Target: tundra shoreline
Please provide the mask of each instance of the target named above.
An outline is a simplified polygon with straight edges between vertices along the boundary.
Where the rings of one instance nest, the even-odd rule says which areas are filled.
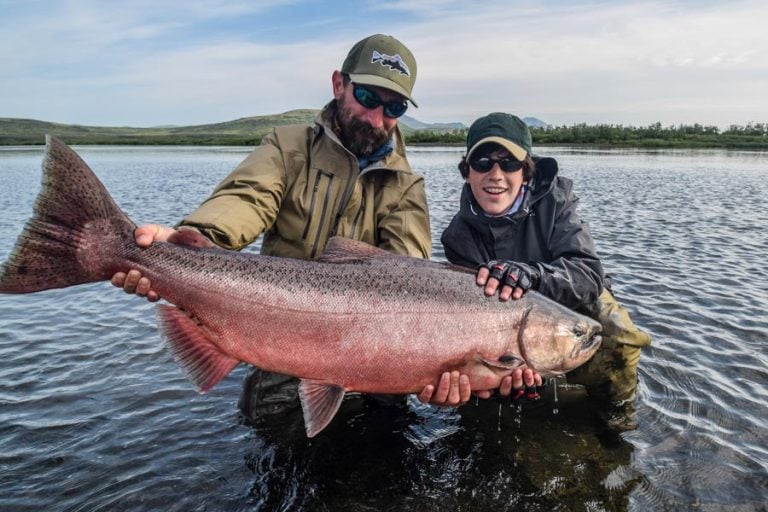
[[[759,142],[749,141],[729,141],[725,142],[709,141],[661,141],[650,139],[626,143],[602,142],[583,142],[536,143],[535,147],[599,148],[654,149],[715,149],[761,151],[768,151],[768,140]],[[254,140],[233,141],[216,139],[175,141],[165,139],[149,139],[133,140],[129,138],[103,139],[74,139],[70,137],[60,136],[54,132],[50,134],[59,137],[70,145],[77,146],[148,146],[167,146],[190,147],[194,146],[209,147],[217,146],[234,147],[252,147],[259,144]],[[406,136],[406,143],[408,147],[452,147],[461,148],[465,147],[465,142],[409,142]],[[27,147],[37,147],[44,148],[45,142],[29,141],[6,141],[0,140],[0,148]]]
[[[255,146],[276,126],[288,124],[305,124],[313,122],[316,111],[305,109],[274,115],[249,117],[220,123],[188,126],[126,127],[85,126],[15,118],[0,118],[0,146],[44,146],[46,133],[73,145],[178,146]],[[726,130],[700,124],[663,127],[659,122],[645,127],[614,125],[530,126],[536,147],[556,146],[661,149],[711,149],[768,150],[768,123],[750,123],[745,126],[732,125]],[[465,143],[466,129],[459,124],[455,126],[435,125],[417,129],[404,121],[398,124],[408,146],[460,146]]]

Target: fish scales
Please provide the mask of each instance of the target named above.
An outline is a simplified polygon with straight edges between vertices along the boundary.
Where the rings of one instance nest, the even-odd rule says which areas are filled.
[[[350,367],[376,375],[382,364],[400,359],[431,361],[437,375],[447,364],[432,357],[438,350],[450,360],[465,358],[469,342],[477,349],[483,344],[495,345],[519,319],[520,308],[512,309],[494,299],[486,299],[474,289],[469,275],[457,274],[464,280],[451,283],[456,288],[474,290],[473,297],[481,297],[477,304],[490,303],[490,307],[480,312],[465,308],[455,299],[445,300],[435,293],[411,293],[404,296],[394,288],[388,293],[377,294],[366,279],[371,273],[370,265],[317,263],[315,271],[298,282],[286,278],[299,271],[294,267],[305,263],[277,258],[259,258],[258,270],[253,268],[253,258],[244,257],[225,274],[218,274],[219,251],[199,259],[193,272],[188,266],[180,276],[181,261],[174,261],[186,251],[169,251],[159,245],[155,264],[136,261],[136,267],[149,277],[155,289],[172,303],[190,304],[184,309],[203,322],[229,351],[240,354],[242,360],[271,371],[296,373],[293,351],[298,350],[315,363],[302,369],[301,377],[318,379],[329,376],[349,389],[395,393],[414,392],[434,379],[420,368],[421,379],[386,383],[392,376],[383,376],[384,383],[372,378],[362,382],[355,382],[349,374]],[[383,264],[377,273],[379,279],[398,280],[403,271],[395,265]],[[179,279],[186,283],[182,292],[175,284]],[[501,319],[487,320],[488,315],[503,315]],[[445,339],[444,330],[447,326],[451,339]],[[261,339],[271,339],[271,344],[264,344]],[[440,272],[426,272],[436,277]]]
[[[474,390],[492,389],[516,368],[531,367],[546,376],[564,373],[587,361],[600,345],[599,324],[531,291],[518,301],[503,302],[485,296],[474,283],[473,273],[447,264],[394,255],[360,242],[333,238],[318,261],[295,260],[168,243],[155,243],[142,250],[133,241],[134,224],[116,205],[100,181],[74,151],[56,139],[48,136],[41,189],[33,214],[0,272],[0,293],[27,293],[110,279],[115,272],[136,269],[151,280],[152,286],[167,303],[157,306],[160,328],[178,362],[202,392],[211,388],[241,362],[300,378],[299,392],[308,436],[317,435],[332,419],[346,392],[389,393],[412,393],[436,382],[444,371],[458,370],[467,375]]]

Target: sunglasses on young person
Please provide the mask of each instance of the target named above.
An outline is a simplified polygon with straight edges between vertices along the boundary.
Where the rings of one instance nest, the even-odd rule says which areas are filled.
[[[390,118],[397,118],[401,116],[406,112],[408,105],[405,101],[384,101],[373,91],[365,87],[358,84],[353,84],[353,94],[358,103],[368,109],[374,109],[383,105],[383,109],[384,115]]]
[[[512,158],[507,157],[500,159],[494,159],[487,157],[481,157],[470,161],[471,168],[477,172],[482,173],[486,173],[492,170],[495,164],[498,164],[502,171],[506,173],[517,172],[523,168],[523,162]]]

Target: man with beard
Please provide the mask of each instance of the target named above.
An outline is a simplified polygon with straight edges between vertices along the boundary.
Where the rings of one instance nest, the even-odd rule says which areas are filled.
[[[214,244],[227,249],[240,250],[264,234],[260,253],[265,255],[310,259],[321,256],[330,237],[338,236],[359,240],[398,254],[428,259],[432,253],[427,203],[423,178],[412,171],[406,157],[404,144],[397,125],[397,118],[404,114],[409,102],[417,106],[411,95],[417,72],[415,59],[409,49],[394,37],[378,34],[363,39],[353,46],[340,69],[332,73],[333,100],[322,109],[313,126],[298,125],[277,127],[262,140],[261,144],[222,182],[202,205],[180,222],[176,229],[157,225],[141,226],[135,233],[137,244],[146,247],[154,241],[169,241],[177,243]],[[296,379],[254,370],[246,380],[240,404],[245,416],[251,418],[263,412],[296,400]],[[442,376],[437,389],[429,385],[419,397],[443,405],[454,405],[468,401],[470,393],[468,379],[455,373]],[[159,299],[150,282],[135,270],[114,275],[113,285],[154,301]]]

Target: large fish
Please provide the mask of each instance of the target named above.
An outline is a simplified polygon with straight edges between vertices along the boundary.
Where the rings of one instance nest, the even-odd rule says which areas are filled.
[[[48,136],[41,188],[34,211],[0,273],[0,293],[27,293],[110,279],[115,272],[137,268],[168,303],[158,305],[159,325],[176,359],[201,391],[212,388],[240,362],[300,378],[299,392],[308,436],[314,436],[332,420],[346,392],[408,394],[435,383],[444,371],[459,370],[469,376],[472,390],[493,389],[516,368],[528,366],[546,376],[564,373],[587,361],[600,345],[599,324],[531,291],[522,300],[503,302],[485,296],[475,284],[472,273],[446,264],[390,254],[366,244],[345,239],[331,239],[323,256],[314,262],[157,242],[144,250],[134,243],[135,224],[116,205],[100,181],[74,151],[56,139]]]

